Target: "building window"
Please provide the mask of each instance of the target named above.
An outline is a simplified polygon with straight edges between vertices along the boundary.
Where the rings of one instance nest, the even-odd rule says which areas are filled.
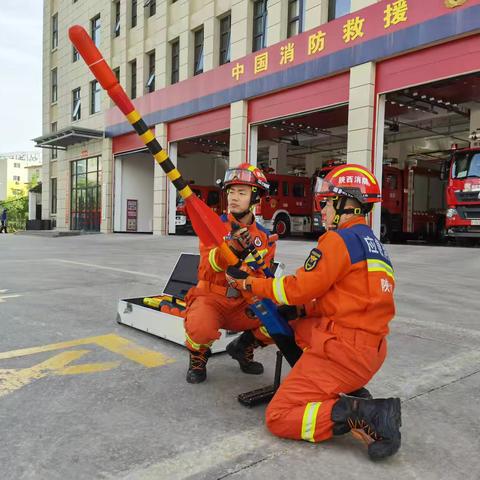
[[[100,112],[101,106],[101,97],[100,99],[101,90],[100,85],[98,81],[95,80],[90,82],[90,91],[91,95],[90,108],[90,114],[94,114]]]
[[[71,230],[100,231],[101,205],[101,188],[100,184],[101,174],[100,160],[98,156],[91,158],[74,161],[71,164]]]
[[[90,22],[91,26],[91,37],[94,43],[99,49],[100,45],[100,15],[98,15],[93,18],[92,18]]]
[[[52,17],[52,34],[51,41],[52,39],[52,44],[51,46],[52,50],[57,48],[58,46],[58,13],[55,13]]]
[[[328,20],[330,21],[350,13],[351,7],[351,0],[329,0]]]
[[[134,61],[129,62],[130,70],[130,97],[131,99],[135,99],[137,90],[136,91],[137,73],[137,65],[136,60],[132,60]]]
[[[134,28],[137,24],[137,0],[132,0],[131,3],[131,28]]]
[[[56,214],[57,212],[57,178],[51,178],[51,186],[50,190],[51,204],[51,214]]]
[[[55,147],[53,147],[51,151],[51,159],[56,159],[57,157],[57,148]],[[53,133],[57,131],[57,122],[53,122],[51,125],[51,132]]]
[[[118,68],[113,69],[113,73],[114,73],[118,81],[120,82],[120,67],[116,67]]]
[[[220,19],[220,52],[219,65],[222,65],[226,63],[230,62],[230,57],[231,35],[231,16],[230,14]]]
[[[21,168],[21,164],[19,163],[15,163],[14,161],[13,167],[16,168]]]
[[[148,76],[146,84],[146,89],[147,93],[152,93],[155,89],[155,51],[153,51],[147,54],[148,60]]]
[[[79,60],[79,53],[75,47],[73,45],[72,47],[72,62],[77,62],[75,61]]]
[[[179,40],[177,39],[171,43],[171,84],[176,84],[179,80]]]
[[[148,17],[151,17],[155,15],[156,13],[156,0],[146,0],[144,5],[146,9],[147,7],[148,9]]]
[[[13,178],[14,181],[16,182],[20,182],[20,176],[14,175]]]
[[[120,1],[116,1],[114,7],[115,20],[114,27],[114,31],[113,33],[114,37],[118,37],[120,34]]]
[[[204,56],[203,52],[204,48],[204,31],[202,26],[202,28],[194,32],[194,75],[197,75],[203,73]]]
[[[289,0],[288,5],[288,19],[287,38],[298,34],[303,31],[304,0]]]
[[[81,116],[81,91],[80,87],[75,89],[72,92],[72,119],[73,121],[80,120]]]
[[[57,102],[58,98],[58,81],[57,68],[53,68],[51,72],[51,103],[53,103]]]
[[[266,35],[267,13],[267,0],[257,0],[254,2],[253,25],[253,40],[252,51],[254,52],[266,47]]]

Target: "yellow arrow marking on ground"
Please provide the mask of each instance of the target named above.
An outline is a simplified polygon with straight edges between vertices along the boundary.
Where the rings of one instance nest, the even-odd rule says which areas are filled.
[[[104,336],[91,337],[41,346],[15,350],[7,352],[0,353],[0,360],[20,357],[45,352],[70,348],[85,345],[94,344],[104,348],[110,351],[148,368],[158,367],[175,361],[171,358],[167,357],[159,352],[149,350],[115,334],[102,335]]]
[[[89,352],[89,350],[74,350],[58,354],[43,362],[28,368],[18,369],[0,369],[0,397],[4,396],[25,386],[36,380],[43,378],[49,375],[61,375],[107,371],[117,367],[120,363],[119,361],[102,363],[67,366],[71,362],[77,360]]]
[[[0,369],[0,397],[7,395],[41,378],[54,375],[73,375],[108,371],[119,366],[121,362],[117,361],[100,363],[89,363],[77,365],[68,365],[72,362],[79,359],[92,350],[82,349],[62,352],[34,366],[20,369]],[[158,367],[174,362],[174,359],[167,357],[161,353],[149,350],[115,334],[102,335],[104,336],[91,337],[70,341],[29,348],[21,349],[0,353],[0,360],[10,359],[47,352],[66,349],[83,345],[96,345],[126,358],[145,367],[150,368]]]

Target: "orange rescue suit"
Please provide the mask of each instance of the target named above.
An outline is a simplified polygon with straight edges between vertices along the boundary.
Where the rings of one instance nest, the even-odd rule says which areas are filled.
[[[258,319],[247,316],[246,311],[248,304],[241,295],[236,298],[227,297],[228,284],[225,275],[225,270],[229,266],[217,248],[209,248],[200,241],[200,262],[198,272],[198,284],[188,292],[186,297],[187,307],[185,321],[186,345],[190,350],[199,351],[207,350],[220,335],[219,329],[234,331],[252,330],[255,337],[263,343],[268,344],[273,343],[267,331],[261,324]],[[236,223],[242,227],[247,227],[255,247],[268,266],[273,262],[275,250],[275,242],[270,239],[269,232],[256,222],[249,225],[240,224],[231,214],[221,216],[222,221],[227,223],[228,229],[232,229],[232,223]],[[256,265],[251,255],[245,259],[245,263],[255,270],[249,269],[249,273],[254,276],[263,276],[262,272],[255,269]]]
[[[341,393],[349,393],[366,385],[382,365],[386,355],[386,336],[389,330],[388,325],[395,312],[393,295],[394,285],[394,272],[387,252],[362,217],[354,217],[341,226],[337,231],[329,231],[320,237],[317,247],[312,249],[303,267],[297,270],[295,275],[271,279],[251,279],[252,293],[262,298],[271,298],[282,304],[305,305],[306,316],[291,322],[297,343],[305,351],[282,384],[267,408],[266,423],[271,432],[281,437],[305,440],[315,442],[326,440],[332,436],[331,410]]]

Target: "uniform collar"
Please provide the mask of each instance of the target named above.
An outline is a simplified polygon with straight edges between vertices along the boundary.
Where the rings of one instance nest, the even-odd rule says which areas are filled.
[[[339,229],[343,229],[351,227],[359,224],[366,225],[365,217],[363,216],[355,216],[350,219],[337,228]]]
[[[252,223],[248,224],[245,224],[240,222],[230,213],[228,213],[227,217],[229,222],[231,223],[235,223],[241,226],[242,227],[248,227],[254,224],[255,222],[255,218],[253,215],[253,219]]]

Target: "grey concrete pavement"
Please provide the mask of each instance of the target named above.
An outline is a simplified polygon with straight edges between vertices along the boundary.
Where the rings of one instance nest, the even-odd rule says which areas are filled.
[[[224,354],[215,355],[208,364],[208,382],[191,386],[184,381],[187,359],[186,351],[181,347],[115,323],[117,299],[160,293],[180,251],[196,252],[196,238],[110,235],[51,238],[36,236],[0,235],[0,478],[5,479],[236,479],[386,478],[393,479],[479,479],[480,417],[480,297],[477,290],[480,276],[480,249],[392,245],[389,249],[396,268],[398,313],[391,325],[388,360],[369,386],[375,396],[401,396],[403,403],[403,446],[396,456],[378,465],[369,461],[364,448],[348,436],[317,445],[276,439],[264,428],[264,406],[246,410],[235,400],[238,393],[271,383],[275,356],[273,347],[257,353],[267,370],[263,376],[242,375],[237,364]],[[279,242],[278,256],[291,272],[302,263],[315,242],[288,240]],[[137,354],[158,363],[150,367],[132,359]]]

